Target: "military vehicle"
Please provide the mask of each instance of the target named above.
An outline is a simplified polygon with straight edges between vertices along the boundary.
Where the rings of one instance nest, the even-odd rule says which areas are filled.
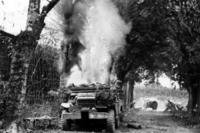
[[[113,133],[114,133],[116,128],[118,128],[120,121],[120,116],[123,111],[123,103],[120,97],[120,92],[116,89],[110,89],[111,87],[106,85],[98,84],[90,84],[92,85],[88,85],[72,86],[68,87],[68,94],[63,97],[64,101],[64,102],[61,103],[62,110],[61,108],[61,126],[63,130],[71,130],[73,124],[74,124],[82,122],[83,123],[79,125],[83,125],[85,126],[92,123],[92,124],[96,123],[105,127],[106,132]],[[91,125],[89,126],[93,126],[95,125]]]

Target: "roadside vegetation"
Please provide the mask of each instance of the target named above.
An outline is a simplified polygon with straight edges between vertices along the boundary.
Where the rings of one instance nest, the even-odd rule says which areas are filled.
[[[137,99],[141,97],[164,97],[162,96],[167,97],[183,98],[187,99],[188,98],[188,94],[186,90],[176,90],[167,88],[162,86],[156,85],[149,85],[145,87],[135,87],[134,94],[134,99]]]
[[[126,42],[124,50],[120,55],[113,59],[114,60],[111,67],[116,75],[122,86],[129,83],[129,102],[134,100],[131,94],[135,93],[135,98],[142,96],[169,96],[179,98],[188,98],[187,112],[185,112],[191,120],[198,117],[200,113],[200,26],[200,0],[112,0],[115,4],[124,20],[131,25],[130,33],[126,37]],[[49,52],[42,54],[44,52],[37,49],[41,33],[45,26],[45,19],[48,14],[60,0],[48,0],[48,4],[40,10],[40,0],[29,0],[29,6],[27,18],[27,23],[26,30],[15,36],[0,30],[0,90],[1,94],[0,101],[0,121],[10,120],[11,121],[21,117],[24,113],[24,108],[31,106],[35,104],[27,102],[30,99],[29,94],[34,95],[33,100],[40,103],[43,106],[39,99],[41,98],[43,102],[47,102],[43,99],[49,90],[59,90],[60,76],[54,65],[58,55],[57,51],[51,48],[44,48]],[[163,73],[177,81],[184,91],[174,90],[170,90],[160,87],[148,87],[144,89],[140,89],[134,88],[135,83],[139,82],[143,79],[147,79],[154,82],[156,77]],[[66,49],[62,54],[65,59],[65,63],[66,69],[71,69],[73,62],[77,62],[77,48],[71,47]],[[64,14],[68,21],[73,14],[73,4],[71,4],[68,13]],[[32,62],[35,56],[33,55],[39,51],[38,56],[40,62]],[[41,66],[42,72],[36,70],[34,66]],[[34,83],[39,84],[37,82],[43,82],[36,87]],[[180,117],[185,116],[184,114],[179,114]],[[48,55],[41,58],[39,58],[43,55]]]
[[[168,88],[159,85],[151,84],[153,85],[148,85],[144,87],[136,87],[134,91],[134,101],[136,101],[141,98],[157,98],[156,100],[158,100],[164,103],[166,106],[162,107],[165,108],[167,108],[167,102],[165,101],[170,100],[175,105],[182,107],[188,104],[183,105],[184,101],[188,102],[188,94],[186,90],[180,90],[178,89],[176,90]],[[172,117],[174,121],[178,122],[179,125],[182,126],[190,128],[200,128],[200,117],[198,113],[190,114],[189,114],[187,110],[180,110],[176,109],[178,110],[170,110],[169,113],[172,114]],[[156,99],[153,99],[151,100],[155,100]],[[180,104],[181,102],[182,104],[182,105]],[[141,104],[143,104],[142,102]]]

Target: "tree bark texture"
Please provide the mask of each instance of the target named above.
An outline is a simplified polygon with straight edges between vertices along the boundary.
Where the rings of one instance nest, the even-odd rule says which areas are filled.
[[[123,86],[123,90],[125,94],[124,99],[124,106],[126,110],[130,110],[129,109],[133,101],[134,97],[133,98],[134,94],[133,96],[134,90],[134,84],[130,81],[126,81],[128,82],[125,82]]]
[[[29,66],[31,59],[33,53],[37,45],[37,40],[39,40],[40,36],[41,33],[45,25],[44,20],[50,10],[57,4],[59,0],[55,0],[49,1],[49,4],[42,9],[41,14],[40,11],[40,0],[29,0],[29,7],[27,16],[27,25],[26,30],[22,32],[17,36],[16,37],[11,49],[11,58],[10,71],[10,75],[9,84],[7,90],[7,95],[6,99],[7,99],[6,103],[8,106],[6,113],[10,116],[21,116],[23,112],[23,109],[25,104],[25,100],[27,89],[27,81]]]

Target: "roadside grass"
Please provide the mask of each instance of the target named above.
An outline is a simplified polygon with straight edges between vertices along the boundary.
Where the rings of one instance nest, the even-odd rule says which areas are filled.
[[[179,123],[181,125],[191,128],[200,128],[200,114],[198,113],[190,114],[186,111],[178,111],[180,112],[175,112],[173,115],[173,119]]]
[[[151,101],[156,101],[157,103],[157,107],[156,111],[170,111],[178,109],[179,107],[183,110],[186,110],[186,108],[188,101],[188,94],[186,90],[176,90],[164,87],[163,87],[159,85],[152,84],[144,87],[135,87],[134,94],[134,102],[135,107],[143,110],[147,110],[150,108],[147,108],[147,103]]]
[[[23,117],[35,117],[48,116],[55,117],[59,117],[59,108],[60,108],[59,106],[60,104],[56,102],[54,103],[47,103],[39,104],[27,105],[26,109],[24,111]]]
[[[142,87],[135,87],[134,90],[134,99],[138,99],[142,97],[155,97],[162,100],[166,100],[166,99],[182,101],[182,102],[188,99],[188,94],[186,90],[176,90],[164,87],[157,85],[148,85],[150,86]],[[190,114],[186,111],[188,110],[176,110],[178,111],[171,112],[173,119],[181,125],[182,125],[189,128],[200,128],[200,114],[198,113]]]

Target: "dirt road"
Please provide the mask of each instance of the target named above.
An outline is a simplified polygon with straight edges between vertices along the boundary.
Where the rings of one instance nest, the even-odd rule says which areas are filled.
[[[125,117],[125,121],[129,122],[134,123],[140,124],[142,127],[142,129],[132,129],[123,127],[123,124],[122,127],[115,133],[200,133],[200,129],[190,129],[180,125],[178,122],[175,122],[172,117],[171,114],[167,113],[160,112],[144,111],[132,111]]]
[[[173,117],[168,113],[159,112],[145,111],[137,111],[133,110],[129,113],[125,115],[124,120],[125,122],[121,124],[120,128],[117,131],[116,129],[116,133],[200,133],[200,129],[195,129],[187,128],[183,126],[180,126],[182,125],[177,123],[179,122],[174,121]],[[78,133],[82,133],[84,132],[70,131],[71,132],[67,131],[53,130],[49,131],[38,131],[34,133],[38,133]],[[141,125],[142,127],[141,129],[137,129],[127,128],[126,125],[128,123],[135,123]],[[84,133],[86,133],[85,131]]]

